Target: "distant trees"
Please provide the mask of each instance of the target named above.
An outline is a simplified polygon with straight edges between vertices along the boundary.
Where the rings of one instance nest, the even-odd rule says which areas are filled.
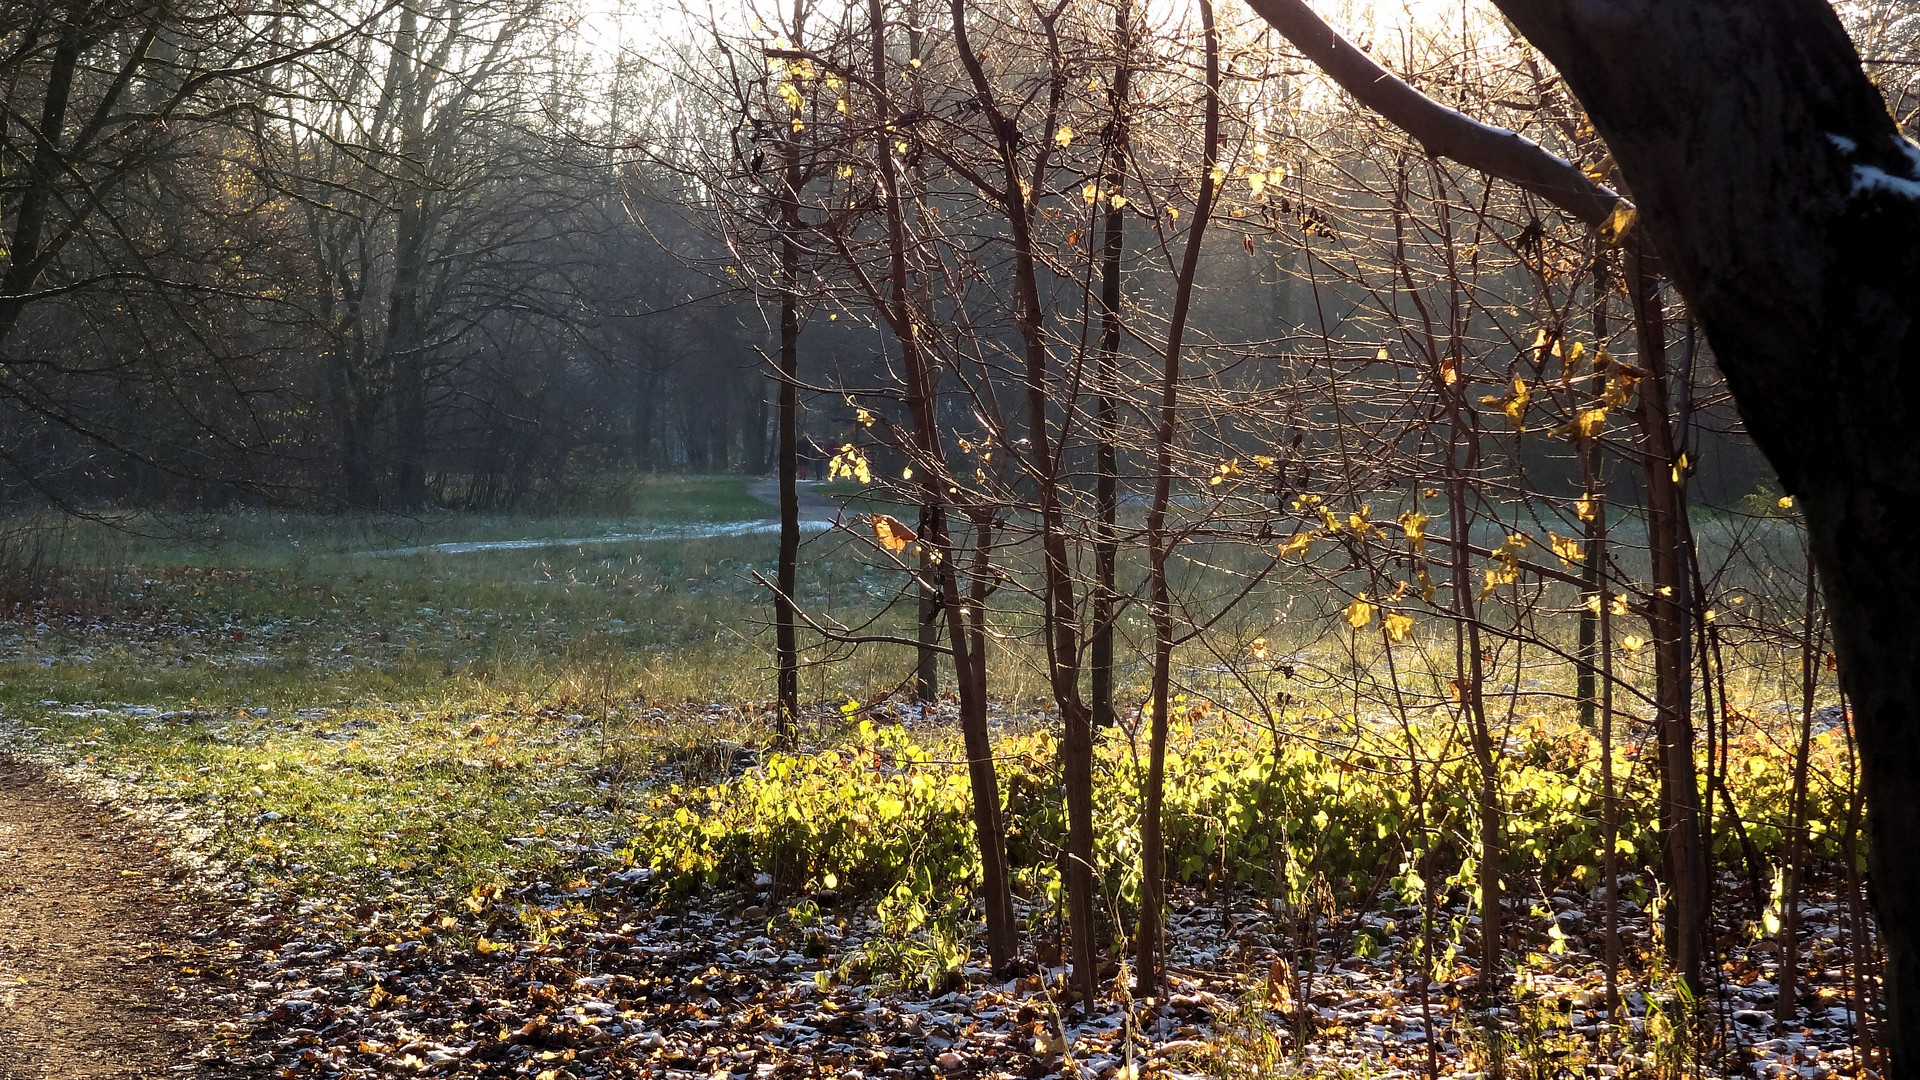
[[[568,38],[566,9],[500,0],[377,1],[303,13],[242,12],[227,5],[75,3],[11,5],[0,19],[0,232],[0,433],[14,496],[206,504],[241,498],[362,507],[503,506],[591,497],[591,485],[635,467],[768,468],[772,420],[750,348],[758,325],[705,226],[692,227],[673,180],[632,151],[655,91],[629,67],[609,73]]]

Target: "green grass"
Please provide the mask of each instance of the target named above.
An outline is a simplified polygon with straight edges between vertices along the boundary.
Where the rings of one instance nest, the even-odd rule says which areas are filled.
[[[525,870],[562,875],[584,861],[607,861],[627,837],[646,831],[661,775],[691,787],[718,779],[716,745],[766,742],[773,680],[768,595],[752,574],[773,568],[773,536],[667,539],[463,553],[371,556],[366,551],[453,541],[583,536],[769,515],[736,477],[649,480],[631,517],[514,518],[444,514],[418,520],[330,518],[259,513],[62,526],[53,597],[0,631],[0,741],[120,781],[182,808],[202,851],[240,869],[257,888],[380,902],[422,891],[453,896]],[[1180,689],[1215,710],[1205,738],[1238,740],[1237,748],[1204,751],[1206,761],[1238,761],[1266,746],[1265,711],[1277,699],[1300,730],[1358,729],[1385,717],[1378,634],[1353,634],[1336,616],[1346,599],[1290,571],[1179,653]],[[809,537],[799,567],[798,598],[815,617],[911,637],[910,608],[886,606],[907,581],[852,532]],[[850,651],[804,633],[802,696],[814,709],[805,742],[817,751],[845,744],[844,702],[872,703],[911,677],[912,651],[893,644]],[[990,681],[1022,740],[1039,728],[1045,678],[1022,588],[1032,575],[1015,559],[996,606]],[[1570,664],[1534,653],[1508,713],[1521,730],[1568,723]],[[1409,692],[1443,696],[1452,638],[1443,619],[1421,617],[1412,643],[1398,650]],[[1193,546],[1180,591],[1230,596],[1246,549]],[[1145,697],[1146,626],[1137,608],[1121,620],[1123,718]],[[913,736],[937,762],[957,758],[952,732],[920,727]],[[1740,696],[1761,702],[1792,674],[1755,667]],[[830,801],[841,779],[827,768],[822,791],[795,795]],[[1138,756],[1136,745],[1109,747],[1117,763]]]

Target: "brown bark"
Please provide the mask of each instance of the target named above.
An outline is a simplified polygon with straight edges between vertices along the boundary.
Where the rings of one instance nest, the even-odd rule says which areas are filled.
[[[1171,547],[1165,528],[1174,469],[1172,454],[1178,431],[1178,400],[1182,353],[1202,243],[1216,194],[1213,170],[1218,158],[1220,131],[1220,84],[1219,45],[1211,0],[1199,0],[1205,39],[1206,86],[1204,130],[1198,194],[1177,283],[1165,348],[1160,407],[1155,439],[1154,489],[1146,523],[1149,558],[1149,609],[1155,637],[1151,693],[1149,764],[1141,826],[1142,862],[1141,910],[1136,944],[1137,994],[1151,997],[1158,983],[1165,849],[1161,830],[1170,703],[1171,659],[1175,641],[1171,599],[1166,566]]]
[[[873,139],[888,237],[889,292],[874,298],[900,349],[907,382],[907,407],[912,423],[913,450],[923,465],[922,493],[928,525],[920,540],[933,550],[941,606],[945,612],[955,666],[960,725],[967,756],[973,814],[982,866],[982,891],[990,959],[997,969],[1010,964],[1018,952],[1018,924],[1012,907],[1010,873],[990,734],[984,647],[984,596],[990,517],[976,518],[974,589],[967,605],[962,602],[949,527],[949,506],[938,482],[946,469],[930,366],[909,292],[906,229],[891,139]],[[868,0],[872,85],[880,96],[877,115],[893,115],[883,90],[888,84],[884,5],[881,0]]]
[[[1886,981],[1891,1075],[1920,1074],[1920,842],[1920,806],[1911,783],[1920,769],[1920,463],[1911,433],[1920,403],[1920,200],[1920,156],[1898,132],[1832,8],[1815,0],[1723,4],[1701,1],[1591,5],[1552,0],[1501,0],[1506,15],[1559,68],[1612,151],[1664,264],[1704,326],[1750,432],[1805,510],[1862,745],[1873,891],[1888,950]]]
[[[1094,726],[1101,729],[1115,723],[1113,673],[1117,559],[1118,462],[1117,458],[1119,357],[1125,220],[1124,208],[1109,198],[1102,216],[1099,308],[1101,327],[1096,364],[1099,396],[1095,421],[1096,471],[1095,579],[1090,600],[1090,692]],[[1129,0],[1121,0],[1115,6],[1115,69],[1108,97],[1111,112],[1105,137],[1107,165],[1103,188],[1112,195],[1123,192],[1131,150],[1129,110],[1132,92],[1132,8]]]
[[[952,0],[950,11],[956,49],[989,126],[1000,169],[999,189],[988,194],[1001,205],[1013,261],[1014,322],[1023,353],[1022,382],[1026,393],[1028,446],[1023,466],[1037,488],[1043,570],[1043,627],[1050,688],[1062,720],[1061,766],[1069,829],[1063,859],[1073,951],[1073,977],[1084,1007],[1090,1009],[1097,992],[1097,916],[1094,892],[1091,713],[1080,691],[1079,627],[1058,467],[1047,418],[1051,394],[1044,310],[1038,278],[1039,260],[1033,230],[1037,201],[1027,192],[1040,190],[1065,76],[1057,68],[1050,79],[1045,117],[1049,129],[1039,141],[1031,185],[1022,177],[1021,136],[1012,118],[1000,110],[993,86],[967,33],[965,0]],[[1053,16],[1041,16],[1055,61],[1060,52],[1053,32]]]
[[[1691,710],[1690,587],[1681,550],[1687,506],[1669,417],[1666,349],[1662,310],[1656,284],[1637,254],[1629,254],[1627,271],[1640,363],[1647,373],[1640,386],[1639,421],[1643,433],[1649,552],[1653,592],[1647,611],[1656,675],[1655,699],[1660,746],[1664,864],[1672,899],[1667,908],[1667,952],[1692,992],[1700,993],[1710,884],[1700,826],[1699,791]]]
[[[1820,0],[1660,0],[1604,4],[1559,0],[1496,0],[1507,17],[1559,69],[1606,142],[1634,195],[1646,234],[1704,328],[1750,432],[1804,509],[1831,613],[1843,687],[1854,704],[1867,798],[1870,872],[1887,953],[1885,980],[1890,1076],[1920,1076],[1920,802],[1910,782],[1920,771],[1920,449],[1910,437],[1920,406],[1920,180],[1920,155],[1900,134],[1832,7]],[[1437,151],[1518,182],[1529,175],[1470,144],[1458,153],[1415,133]],[[1388,95],[1396,124],[1436,123]],[[1249,0],[1269,20],[1297,5],[1293,0]],[[1592,223],[1591,197],[1554,201]],[[1355,77],[1329,69],[1352,92]]]

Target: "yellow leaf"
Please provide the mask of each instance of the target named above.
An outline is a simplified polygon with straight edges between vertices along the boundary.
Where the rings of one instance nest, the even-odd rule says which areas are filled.
[[[1055,142],[1062,148],[1068,147],[1072,143],[1074,136],[1074,132],[1071,125],[1063,125],[1056,133],[1054,137]]]
[[[1375,606],[1366,600],[1366,596],[1363,592],[1345,609],[1344,616],[1348,625],[1356,629],[1364,628],[1371,622]]]
[[[1403,642],[1407,640],[1415,621],[1411,615],[1396,612],[1383,615],[1383,626],[1390,639],[1394,642]]]
[[[1626,635],[1621,641],[1621,647],[1630,652],[1637,651],[1646,644],[1644,639],[1636,635]]]
[[[1116,210],[1126,207],[1128,201],[1125,196],[1117,194],[1111,195],[1110,204]]]
[[[1637,377],[1624,370],[1615,370],[1608,378],[1602,397],[1602,405],[1609,408],[1623,408],[1631,400],[1638,381]]]
[[[845,444],[830,462],[829,473],[829,480],[834,480],[844,476],[855,479],[860,483],[865,484],[871,481],[870,465],[865,454],[851,444]]]
[[[1098,189],[1096,185],[1092,184],[1088,184],[1083,187],[1083,196],[1085,203],[1092,204],[1098,199]]]
[[[1792,496],[1782,496],[1777,502],[1778,507],[1784,510],[1793,508],[1795,501]]]
[[[1525,416],[1530,399],[1530,391],[1522,379],[1515,377],[1511,392],[1499,402],[1503,412],[1510,424],[1516,428],[1523,428]]]
[[[1284,557],[1289,557],[1305,553],[1309,551],[1313,542],[1317,537],[1317,533],[1311,529],[1296,534],[1280,546],[1279,554]]]
[[[1424,554],[1425,527],[1429,520],[1428,516],[1418,511],[1407,511],[1400,516],[1399,521],[1414,554]]]
[[[1610,610],[1613,615],[1623,617],[1629,615],[1629,607],[1627,599],[1624,594],[1616,594],[1610,604]]]
[[[1584,522],[1591,522],[1595,520],[1597,511],[1597,505],[1594,496],[1590,494],[1586,494],[1576,501],[1575,507],[1578,518]]]
[[[1622,200],[1616,203],[1610,216],[1600,229],[1600,236],[1605,243],[1616,245],[1621,243],[1634,224],[1637,218],[1637,211],[1630,203]]]
[[[1592,438],[1598,436],[1604,429],[1607,413],[1605,407],[1578,411],[1570,427],[1573,432],[1583,438]]]
[[[1484,583],[1479,595],[1484,599],[1500,587],[1514,583],[1518,577],[1517,566],[1505,563],[1484,570]]]
[[[900,554],[910,542],[917,540],[917,535],[903,523],[889,515],[881,513],[875,513],[869,516],[877,540],[883,548],[894,554]]]
[[[1263,637],[1257,637],[1251,642],[1250,649],[1251,655],[1257,660],[1265,660],[1268,654],[1267,640]]]
[[[874,422],[874,415],[864,408],[856,408],[856,420],[863,426],[871,426]]]
[[[1550,545],[1553,552],[1565,565],[1571,565],[1584,562],[1586,556],[1581,539],[1562,537],[1549,532]]]

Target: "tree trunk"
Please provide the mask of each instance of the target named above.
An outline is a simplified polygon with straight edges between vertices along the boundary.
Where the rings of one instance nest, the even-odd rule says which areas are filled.
[[[774,605],[776,626],[776,733],[782,744],[792,746],[798,717],[798,679],[797,618],[794,601],[799,540],[799,519],[796,476],[798,467],[797,402],[799,325],[797,303],[799,248],[796,235],[799,228],[798,191],[804,177],[793,146],[788,142],[782,187],[777,197],[782,233],[778,282],[780,305],[778,369],[778,475],[780,520]]]
[[[1095,367],[1099,396],[1095,421],[1096,493],[1097,518],[1094,531],[1095,579],[1090,600],[1090,688],[1094,727],[1103,729],[1115,723],[1113,674],[1117,560],[1118,393],[1125,210],[1110,197],[1124,189],[1130,146],[1129,114],[1132,71],[1132,10],[1130,0],[1120,0],[1115,7],[1115,50],[1118,57],[1108,98],[1110,113],[1106,138],[1107,167],[1104,183],[1108,196],[1102,216],[1100,286],[1097,300],[1101,327]]]
[[[1018,923],[1012,906],[1010,872],[988,717],[986,664],[985,602],[991,576],[991,513],[974,516],[972,591],[965,604],[961,598],[945,494],[940,486],[947,469],[939,427],[931,366],[922,345],[908,285],[907,234],[891,140],[877,138],[874,143],[888,237],[889,293],[872,297],[901,350],[914,452],[921,467],[922,502],[928,509],[928,527],[921,540],[932,547],[941,607],[945,611],[955,669],[960,724],[967,756],[973,814],[982,868],[982,893],[990,960],[996,968],[1006,968],[1018,954]],[[871,71],[878,115],[893,115],[883,88],[888,86],[885,16],[882,0],[868,0]]]
[[[1873,890],[1888,953],[1886,981],[1891,1076],[1920,1076],[1920,839],[1920,639],[1920,449],[1911,434],[1920,406],[1920,151],[1901,136],[1832,8],[1819,0],[1774,0],[1737,4],[1690,0],[1603,5],[1557,0],[1499,0],[1510,20],[1560,69],[1614,155],[1664,266],[1701,320],[1750,432],[1805,511],[1862,747]]]
[[[1639,419],[1643,434],[1650,565],[1654,590],[1647,615],[1654,654],[1663,805],[1664,859],[1672,900],[1667,909],[1667,950],[1692,994],[1701,993],[1710,880],[1700,830],[1699,790],[1691,709],[1690,587],[1681,550],[1686,502],[1668,412],[1668,391],[1663,314],[1656,283],[1637,254],[1628,255],[1627,271],[1640,363],[1645,372],[1641,383]]]
[[[1802,642],[1802,715],[1796,746],[1789,811],[1790,823],[1787,832],[1779,935],[1780,957],[1774,1018],[1784,1028],[1799,1014],[1799,904],[1803,881],[1807,842],[1808,777],[1815,695],[1818,684],[1820,643],[1817,616],[1817,576],[1809,554]]]
[[[1137,939],[1137,993],[1143,997],[1154,995],[1159,977],[1165,848],[1162,832],[1165,761],[1170,707],[1171,659],[1175,643],[1172,606],[1166,564],[1172,546],[1165,531],[1174,473],[1173,450],[1178,431],[1178,399],[1183,341],[1197,275],[1201,247],[1216,193],[1213,172],[1218,159],[1220,132],[1220,80],[1219,45],[1211,0],[1200,0],[1199,7],[1205,39],[1206,86],[1204,131],[1198,195],[1178,277],[1165,348],[1159,413],[1155,439],[1154,488],[1146,522],[1149,554],[1149,609],[1155,635],[1149,763],[1141,822],[1142,868],[1141,910]]]

